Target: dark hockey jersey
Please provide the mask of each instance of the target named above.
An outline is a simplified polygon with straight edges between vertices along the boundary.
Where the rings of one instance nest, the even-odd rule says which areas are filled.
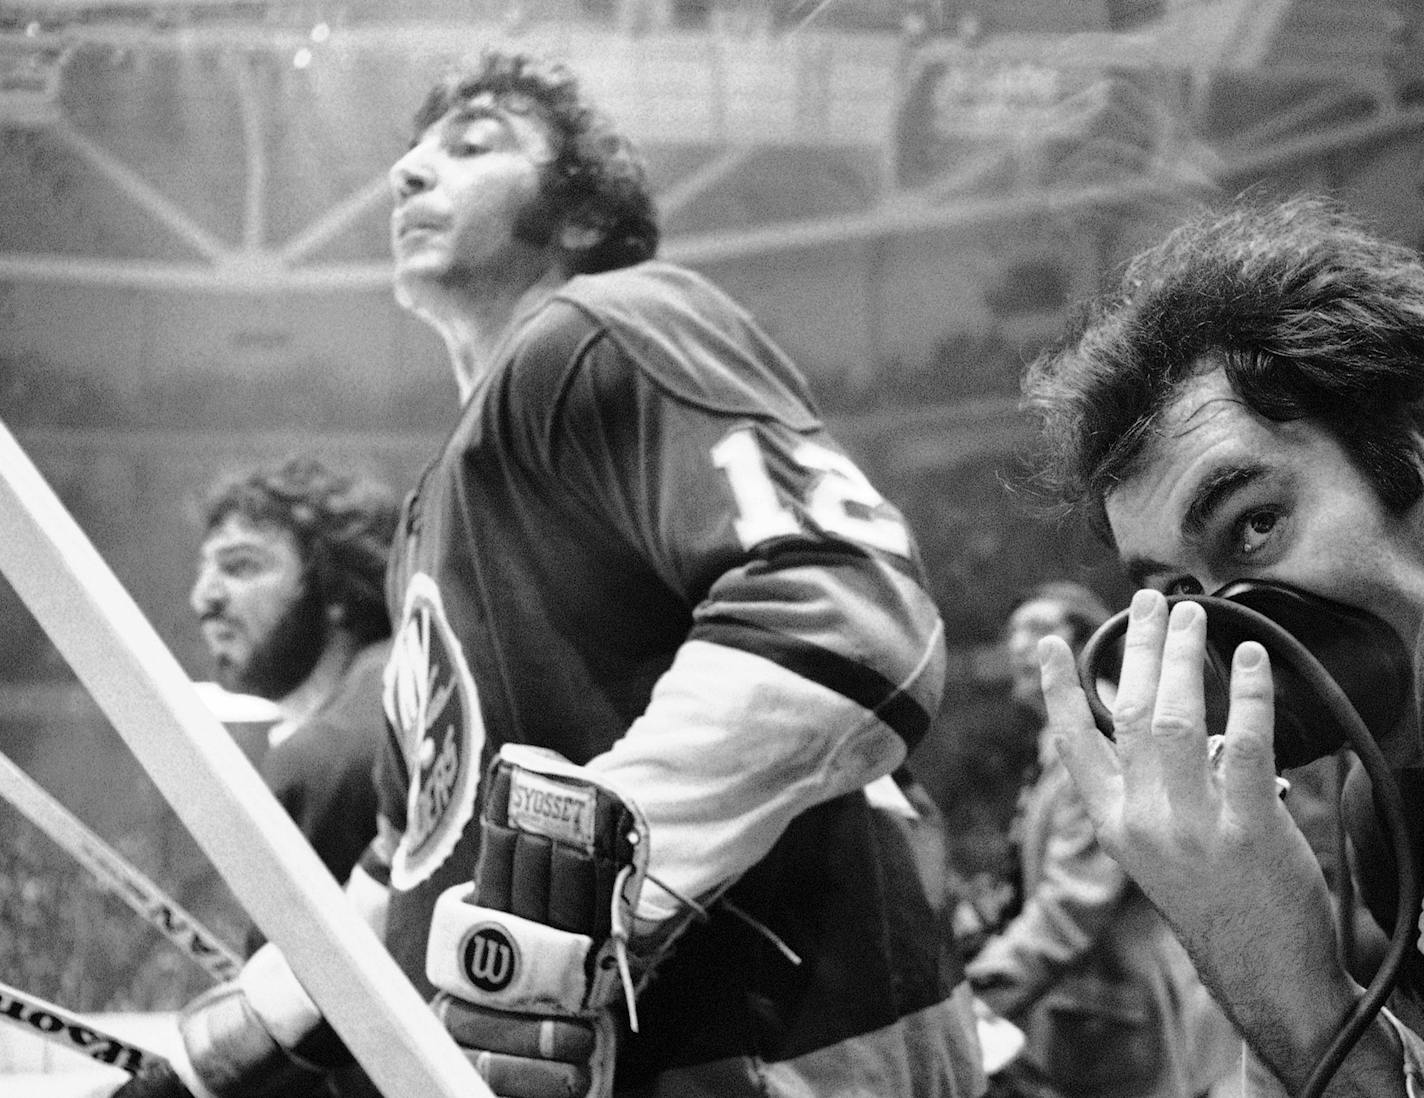
[[[900,831],[882,821],[859,790],[897,765],[928,728],[940,699],[944,658],[940,617],[924,589],[916,547],[903,521],[824,430],[800,374],[740,307],[697,275],[661,262],[575,279],[520,319],[468,401],[448,442],[408,499],[390,581],[396,637],[385,690],[392,737],[382,767],[382,842],[389,864],[368,857],[367,870],[391,884],[388,939],[395,958],[422,990],[430,909],[441,890],[469,881],[477,855],[480,776],[503,742],[535,743],[616,778],[633,791],[649,823],[652,878],[637,912],[645,928],[677,914],[682,898],[720,895],[770,929],[802,959],[795,965],[766,936],[723,904],[685,934],[640,1001],[641,1033],[620,1044],[620,1087],[676,1066],[745,1055],[780,1061],[886,1025],[944,999],[960,974],[947,964]]]

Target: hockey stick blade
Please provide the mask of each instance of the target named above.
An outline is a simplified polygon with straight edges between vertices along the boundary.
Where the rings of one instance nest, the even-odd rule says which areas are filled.
[[[281,950],[299,980],[380,1089],[389,1096],[432,1098],[494,1098],[489,1090],[352,905],[232,739],[206,706],[170,651],[5,426],[0,423],[0,568],[257,925]]]

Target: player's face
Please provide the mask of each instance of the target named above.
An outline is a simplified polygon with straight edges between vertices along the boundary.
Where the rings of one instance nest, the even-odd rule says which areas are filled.
[[[397,297],[406,305],[421,303],[430,292],[442,289],[466,289],[538,275],[554,261],[556,254],[550,242],[532,241],[520,230],[539,197],[539,168],[553,157],[547,125],[532,111],[520,114],[507,109],[491,97],[481,96],[459,106],[427,129],[389,172],[394,201],[390,227]]]
[[[1376,614],[1409,641],[1417,639],[1424,609],[1424,505],[1416,505],[1402,515],[1391,514],[1339,444],[1321,427],[1309,421],[1274,423],[1255,414],[1235,394],[1219,368],[1193,379],[1172,403],[1140,469],[1106,498],[1107,516],[1121,556],[1135,582],[1171,593],[1198,590],[1209,593],[1234,578],[1282,581]]]
[[[315,592],[308,590],[298,546],[290,531],[270,524],[253,524],[237,514],[230,514],[215,527],[201,545],[197,578],[190,594],[190,604],[199,619],[203,636],[216,665],[219,680],[226,689],[277,699],[286,695],[309,674],[326,641],[324,612]]]
[[[1065,615],[1062,603],[1052,599],[1032,599],[1020,605],[1009,617],[1005,634],[1010,670],[1012,700],[1041,714],[1044,710],[1040,681],[1040,668],[1037,652],[1038,640],[1053,634],[1071,642],[1073,630]]]

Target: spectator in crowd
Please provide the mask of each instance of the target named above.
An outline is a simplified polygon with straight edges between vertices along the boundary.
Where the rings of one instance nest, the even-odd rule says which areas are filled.
[[[1022,900],[1018,912],[984,944],[968,965],[970,982],[981,1002],[1025,1031],[1026,1043],[1021,1055],[1038,1078],[1072,1098],[1198,1098],[1240,1061],[1240,1042],[1195,975],[1187,955],[1150,903],[1097,841],[1089,819],[1049,736],[1039,732],[1037,773],[1024,788],[1014,829]],[[1044,713],[1036,646],[1044,636],[1058,636],[1076,653],[1110,613],[1092,590],[1069,580],[1040,584],[1017,603],[1008,619],[1005,640],[1010,665],[1012,700],[1036,713],[1042,730]],[[1006,1069],[1001,1091],[1013,1091],[1014,1071]]]

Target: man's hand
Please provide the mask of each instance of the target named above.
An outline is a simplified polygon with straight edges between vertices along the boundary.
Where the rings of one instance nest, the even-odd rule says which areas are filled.
[[[114,1093],[115,1098],[311,1098],[327,1094],[327,1069],[351,1063],[351,1056],[298,983],[278,951],[269,943],[250,958],[235,980],[218,985],[195,998],[178,1016],[179,1041],[170,1062],[161,1062],[133,1077]]]
[[[433,1007],[493,1090],[503,1098],[602,1098],[611,1094],[616,1026],[610,1007],[625,997],[632,1020],[634,987],[628,956],[628,933],[647,868],[647,827],[633,802],[592,775],[551,752],[507,745],[489,771],[481,820],[481,852],[472,885],[450,889],[436,902],[427,957],[427,976],[442,992]]]
[[[1115,745],[1097,732],[1067,644],[1053,636],[1039,643],[1044,693],[1051,732],[1103,845],[1135,880],[1181,938],[1205,982],[1250,1042],[1294,1091],[1300,1086],[1360,993],[1339,964],[1327,890],[1318,862],[1278,796],[1273,753],[1273,691],[1268,656],[1260,644],[1245,642],[1234,655],[1224,749],[1215,765],[1209,758],[1202,683],[1206,611],[1195,602],[1178,602],[1169,613],[1161,593],[1140,590],[1133,599],[1121,677],[1113,709]],[[1347,1062],[1342,1077],[1358,1070],[1380,1071],[1360,1093],[1403,1094],[1402,1072],[1382,1028],[1376,1027]]]

